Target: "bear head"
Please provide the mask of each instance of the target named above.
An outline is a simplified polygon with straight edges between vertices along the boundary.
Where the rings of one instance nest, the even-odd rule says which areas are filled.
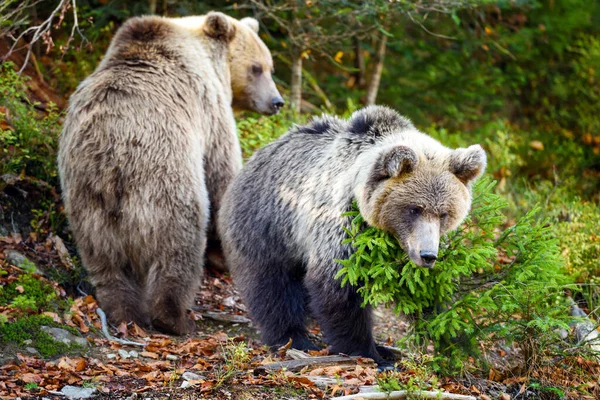
[[[245,18],[237,20],[219,12],[209,12],[204,19],[203,31],[209,37],[227,42],[228,47],[229,63],[233,99],[232,103],[233,109],[254,111],[264,114],[275,114],[284,106],[284,101],[276,87],[272,75],[274,71],[273,62],[270,51],[258,35],[259,27],[258,21],[253,18]]]
[[[386,145],[379,149],[371,164],[366,167],[366,181],[357,199],[362,215],[369,224],[393,234],[414,263],[419,266],[432,267],[437,259],[440,239],[444,234],[457,228],[469,213],[471,202],[471,185],[483,172],[486,166],[486,154],[479,144],[453,150],[445,147],[433,139],[419,132],[404,119],[397,119],[404,129],[412,130],[414,134],[405,136],[401,144],[393,144],[394,140],[386,141]],[[379,128],[371,126],[371,132],[379,132]]]

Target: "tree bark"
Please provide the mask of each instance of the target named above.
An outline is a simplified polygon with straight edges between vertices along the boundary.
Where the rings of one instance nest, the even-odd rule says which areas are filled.
[[[355,67],[357,70],[355,73],[355,77],[357,86],[361,89],[365,87],[366,81],[365,77],[366,73],[366,70],[364,56],[361,46],[360,40],[356,37],[354,38],[355,56]]]
[[[387,36],[383,34],[379,41],[377,49],[375,54],[373,63],[374,63],[369,84],[367,90],[366,105],[371,105],[375,104],[380,84],[380,81],[384,63],[384,59],[386,48]]]
[[[157,0],[149,0],[149,8],[150,14],[156,14],[157,6]]]
[[[301,112],[302,90],[302,55],[301,51],[296,51],[298,52],[293,53],[291,63],[291,74],[290,97],[290,101],[292,109],[299,114]]]

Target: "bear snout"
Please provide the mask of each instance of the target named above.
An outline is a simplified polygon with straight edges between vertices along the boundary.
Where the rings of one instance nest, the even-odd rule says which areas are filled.
[[[437,252],[431,251],[423,251],[423,249],[420,253],[420,257],[422,261],[422,266],[425,267],[432,267],[437,259]]]
[[[274,114],[277,114],[284,105],[285,104],[284,99],[280,96],[276,96],[272,98],[272,108],[274,112]]]

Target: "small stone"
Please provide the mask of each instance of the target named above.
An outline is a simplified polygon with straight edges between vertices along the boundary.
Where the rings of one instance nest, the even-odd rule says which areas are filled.
[[[175,355],[169,354],[166,356],[166,360],[171,361],[177,361],[179,358]]]
[[[185,382],[184,380],[180,386],[180,388],[184,389],[189,387],[193,386],[193,384],[186,380]]]
[[[119,355],[121,359],[128,359],[130,356],[129,352],[123,349],[119,349],[118,352]]]
[[[116,354],[112,353],[108,354],[105,356],[109,359],[114,359],[116,358]]]
[[[129,356],[133,358],[138,358],[139,354],[137,351],[133,350],[129,351]]]
[[[89,345],[88,341],[84,338],[78,337],[72,334],[65,329],[43,326],[40,328],[45,332],[52,336],[55,341],[64,343],[69,346],[76,344],[85,347]]]
[[[37,350],[35,348],[31,347],[26,347],[25,350],[31,354],[39,354]]]
[[[234,296],[230,296],[226,298],[222,302],[224,306],[225,306],[233,308],[236,304],[236,300],[235,300]]]
[[[133,393],[132,395],[126,398],[126,400],[136,400],[138,399],[138,395],[137,393]]]
[[[61,393],[70,399],[84,399],[92,397],[97,390],[96,388],[84,388],[72,386],[68,385],[62,388]]]
[[[31,339],[27,339],[23,341],[23,344],[28,345],[32,344],[33,341]]]
[[[191,372],[187,371],[182,374],[182,378],[187,381],[193,381],[205,379],[204,377],[198,374]]]

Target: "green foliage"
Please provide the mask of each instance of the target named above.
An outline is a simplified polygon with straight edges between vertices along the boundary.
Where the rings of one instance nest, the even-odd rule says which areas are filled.
[[[431,357],[426,356],[420,357],[409,356],[409,358],[404,358],[400,360],[397,366],[400,371],[387,371],[382,373],[377,376],[377,384],[380,391],[388,393],[394,391],[406,390],[409,394],[408,398],[411,398],[410,393],[413,392],[438,389],[440,385],[433,371],[429,366],[431,363]]]
[[[258,149],[270,143],[286,132],[294,123],[300,124],[308,120],[309,116],[299,115],[288,108],[284,108],[280,113],[274,116],[257,116],[249,113],[242,118],[239,118],[237,124],[238,134],[244,158],[247,159]]]
[[[557,229],[557,236],[560,238],[561,244],[567,259],[567,267],[570,274],[575,278],[577,282],[589,282],[592,278],[600,279],[600,264],[597,262],[600,258],[600,239],[598,228],[600,225],[600,208],[598,204],[590,202],[585,202],[578,199],[568,204],[567,213],[562,216],[563,221],[558,224]]]
[[[58,137],[60,131],[59,114],[53,105],[41,116],[35,108],[36,104],[27,101],[27,79],[20,76],[16,73],[12,64],[8,62],[0,65],[0,106],[4,106],[8,113],[0,112],[0,174],[8,173],[25,174],[53,183],[57,181],[57,171],[55,162]]]
[[[353,220],[347,241],[356,249],[348,260],[338,260],[342,266],[337,276],[343,284],[357,285],[364,300],[363,305],[377,305],[395,303],[395,310],[413,316],[412,334],[407,337],[411,345],[425,346],[432,341],[436,350],[435,367],[447,370],[460,367],[467,354],[476,354],[477,340],[493,340],[516,341],[527,356],[527,361],[545,345],[556,339],[555,328],[568,328],[568,312],[561,290],[567,282],[557,241],[551,231],[551,226],[535,218],[540,209],[534,208],[513,225],[505,229],[502,211],[507,202],[492,192],[495,183],[486,177],[475,184],[471,214],[459,229],[449,234],[441,243],[438,261],[433,269],[419,268],[411,262],[392,235],[366,225],[357,209],[347,214]]]
[[[80,346],[73,344],[70,346],[64,343],[55,341],[50,335],[41,329],[42,326],[58,326],[50,317],[39,315],[30,315],[20,317],[13,322],[0,326],[0,343],[14,343],[20,346],[24,346],[27,340],[31,340],[31,346],[34,346],[42,356],[48,357],[73,351],[80,350]]]
[[[21,274],[17,280],[6,286],[0,288],[0,304],[11,304],[20,309],[25,310],[42,310],[51,307],[56,299],[56,295],[53,287],[49,285],[32,275],[28,274]]]

